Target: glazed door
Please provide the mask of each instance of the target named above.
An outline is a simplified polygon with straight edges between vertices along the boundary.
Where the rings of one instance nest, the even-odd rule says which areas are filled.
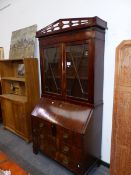
[[[66,93],[67,97],[72,98],[77,98],[82,100],[88,100],[88,43],[70,43],[65,46],[66,67]]]
[[[43,61],[44,75],[43,80],[44,78],[44,91],[47,95],[49,92],[49,94],[53,93],[54,94],[60,95],[62,90],[61,89],[61,64],[62,66],[61,59],[61,49],[59,45],[52,45],[54,46],[49,46],[45,48],[44,47],[43,54],[44,59]]]

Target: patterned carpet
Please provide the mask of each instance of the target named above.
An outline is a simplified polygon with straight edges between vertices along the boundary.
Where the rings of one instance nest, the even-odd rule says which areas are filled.
[[[10,174],[15,175],[28,175],[28,173],[24,170],[22,169],[24,168],[22,168],[8,157],[6,154],[1,151],[0,152],[0,175],[12,175]]]
[[[37,155],[33,154],[32,149],[32,143],[27,143],[19,137],[12,133],[7,130],[3,129],[3,125],[0,124],[0,150],[7,154],[10,158],[19,164],[23,169],[30,173],[30,175],[74,175],[74,174],[66,169],[62,166],[56,162],[52,160],[40,153]],[[93,170],[89,175],[109,175],[109,169],[103,166],[100,166],[100,167]]]

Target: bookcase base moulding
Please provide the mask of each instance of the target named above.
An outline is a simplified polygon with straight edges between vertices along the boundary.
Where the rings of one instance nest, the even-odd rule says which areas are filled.
[[[32,121],[33,149],[34,153],[38,153],[40,151],[58,162],[73,172],[78,175],[83,175],[85,172],[89,172],[101,155],[102,118],[103,104],[103,83],[104,61],[104,52],[105,30],[107,26],[106,22],[97,17],[91,18],[81,18],[61,19],[53,23],[37,32],[36,35],[39,39],[40,52],[41,72],[42,92],[42,96],[39,102],[33,110],[31,119]]]
[[[2,93],[0,96],[1,100],[1,104],[3,120],[4,128],[9,130],[16,134],[27,141],[30,141],[32,137],[31,132],[31,120],[30,115],[32,110],[37,103],[39,99],[39,91],[38,70],[38,63],[37,59],[33,58],[24,58],[26,59],[8,60],[0,60],[1,79]]]

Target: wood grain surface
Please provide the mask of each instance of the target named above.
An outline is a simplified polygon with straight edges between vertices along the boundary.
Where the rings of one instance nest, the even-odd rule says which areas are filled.
[[[116,52],[116,57],[115,76],[115,80],[114,97],[114,101],[113,122],[112,140],[111,159],[111,166],[110,175],[131,175],[131,40],[126,40],[128,41],[124,41],[117,47]]]

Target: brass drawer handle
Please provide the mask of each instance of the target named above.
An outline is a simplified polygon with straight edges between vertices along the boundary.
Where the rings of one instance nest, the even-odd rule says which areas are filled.
[[[68,152],[69,151],[69,147],[65,146],[64,146],[63,150],[64,152]]]
[[[64,159],[62,162],[66,165],[68,165],[69,162],[68,159]]]
[[[43,123],[40,123],[39,127],[41,128],[45,125]]]
[[[63,136],[64,139],[67,139],[68,138],[68,134],[66,132]]]
[[[44,135],[40,134],[40,138],[43,139],[44,137]]]

